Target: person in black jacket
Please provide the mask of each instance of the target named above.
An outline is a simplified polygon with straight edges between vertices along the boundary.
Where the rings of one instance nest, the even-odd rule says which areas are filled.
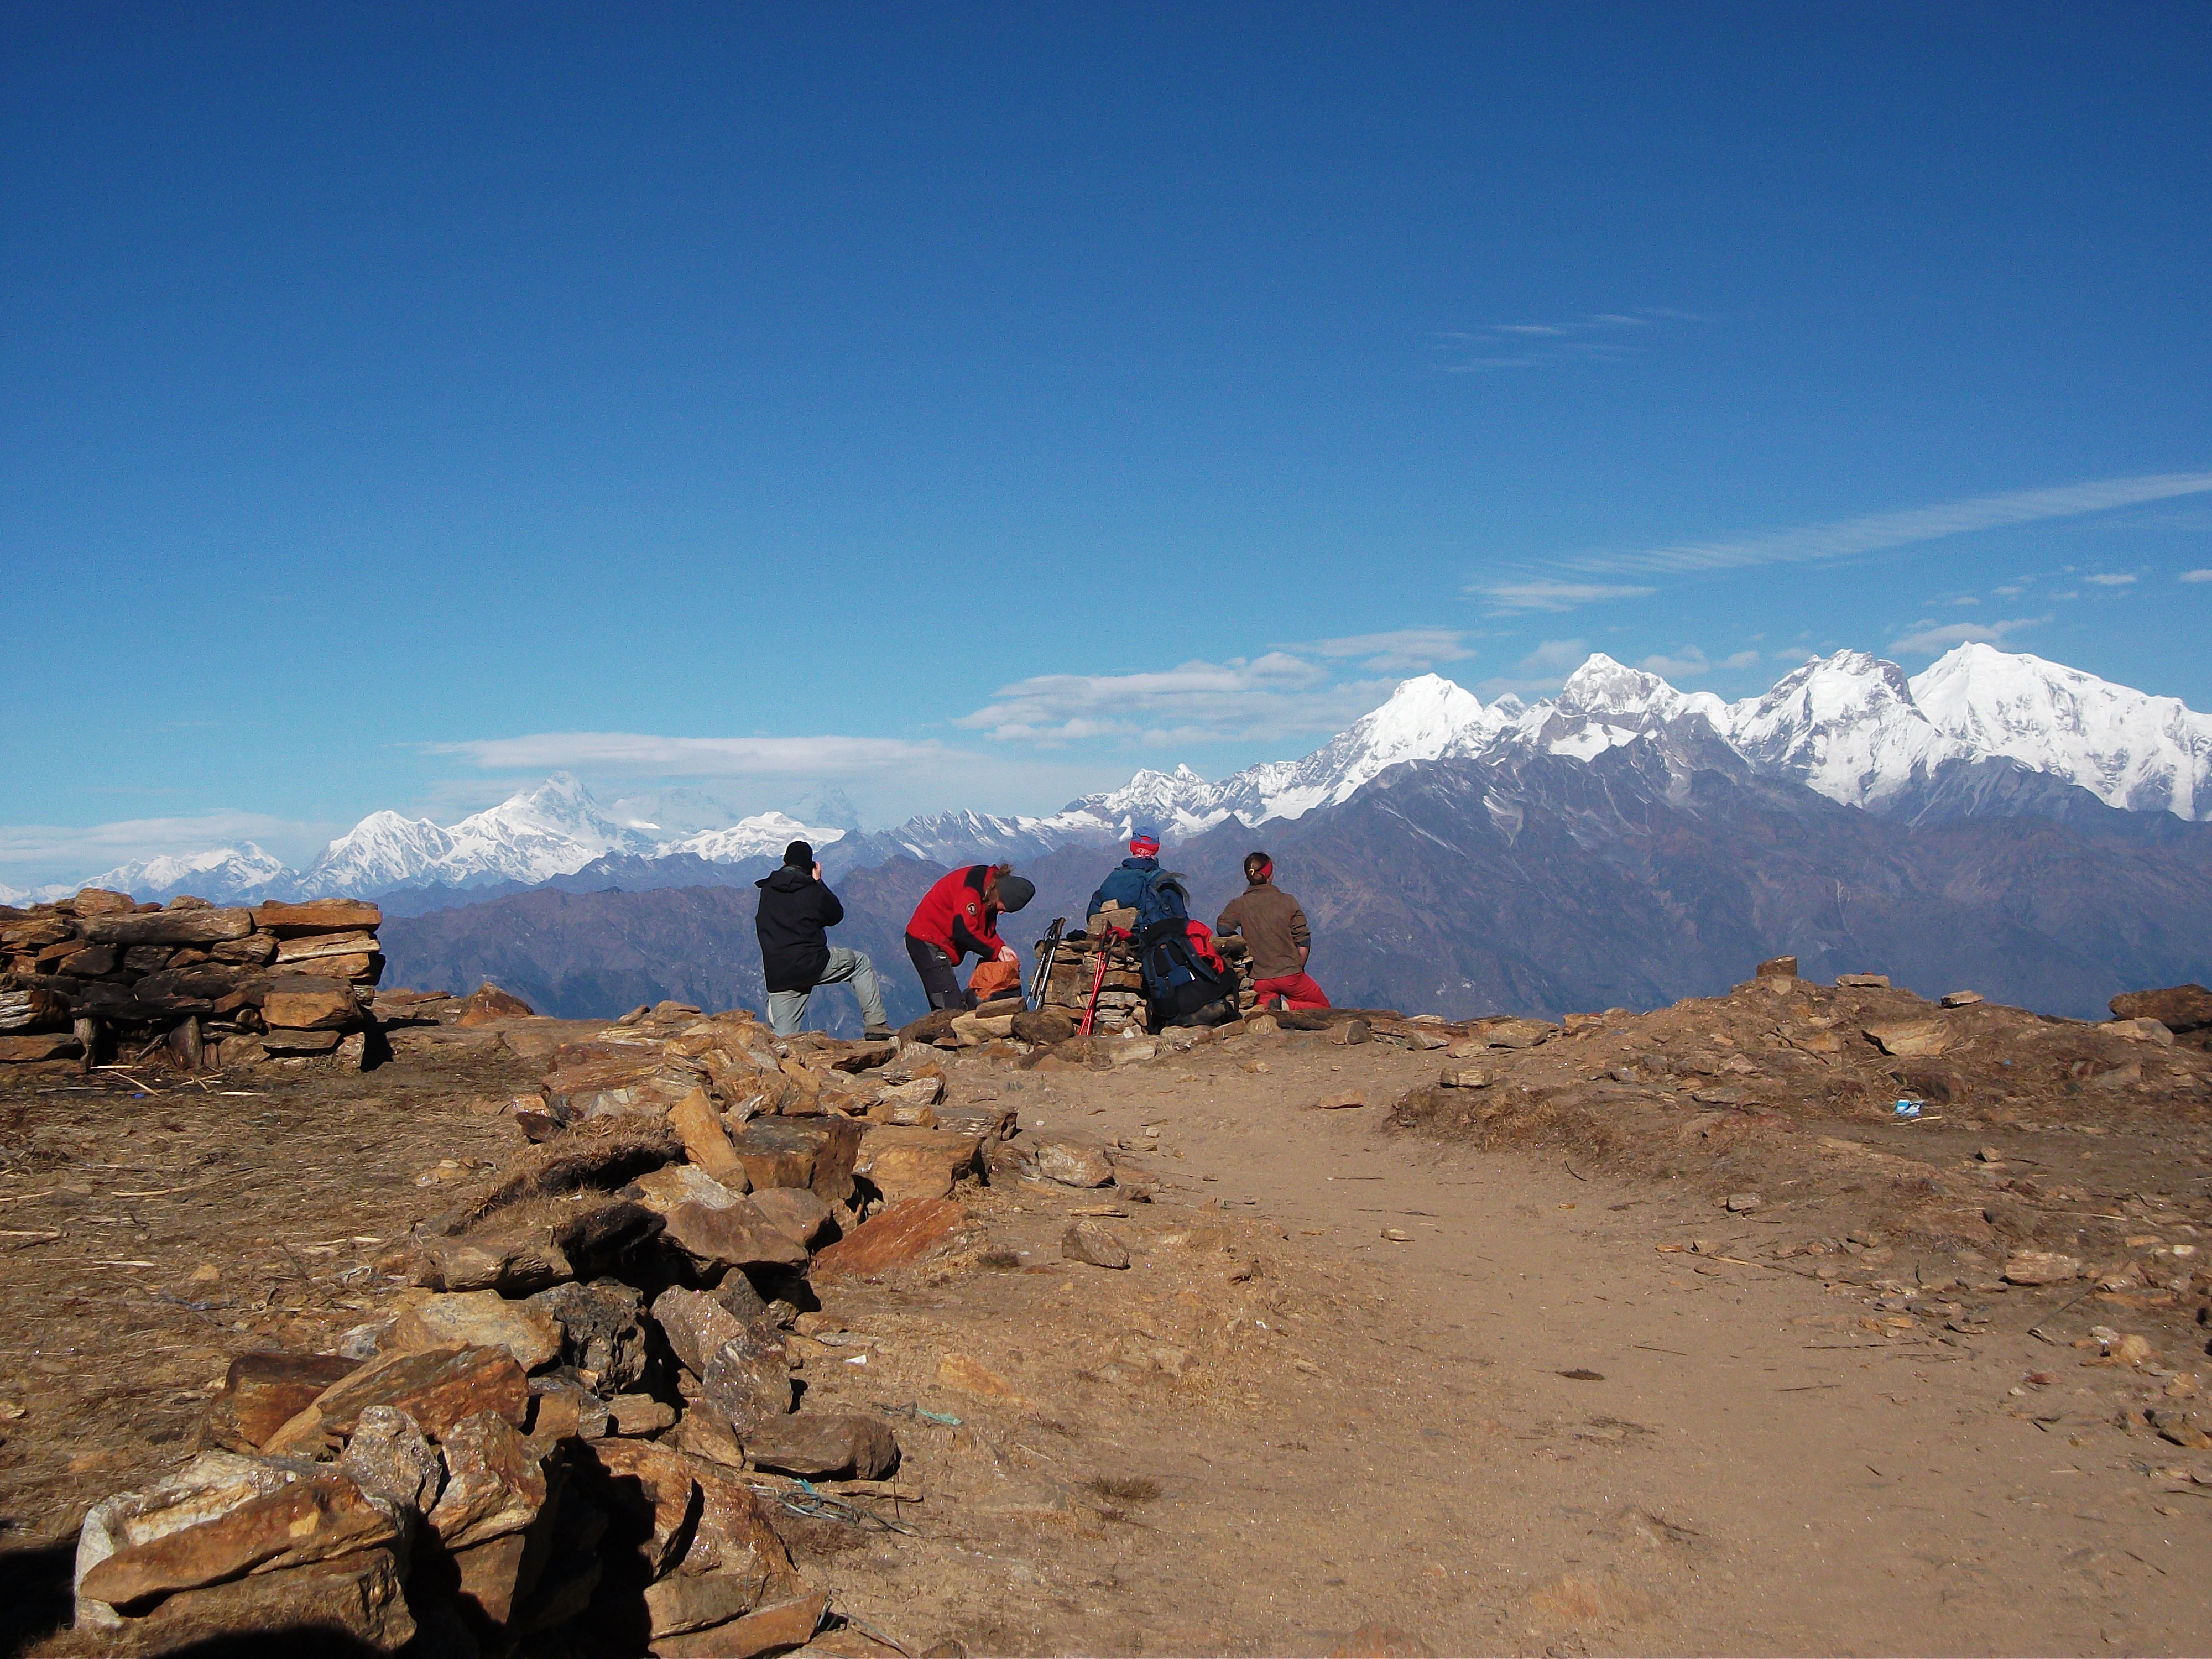
[[[755,924],[763,955],[770,1024],[776,1036],[792,1036],[802,1028],[813,988],[823,984],[851,982],[859,1000],[867,1037],[880,1040],[892,1035],[871,958],[860,951],[828,944],[824,931],[843,921],[842,905],[823,881],[810,843],[797,840],[787,847],[781,868],[756,884],[761,893]]]

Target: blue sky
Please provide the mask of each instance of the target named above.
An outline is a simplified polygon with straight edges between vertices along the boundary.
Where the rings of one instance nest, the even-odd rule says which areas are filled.
[[[1177,759],[1211,773],[1308,748],[1423,666],[1480,690],[1539,690],[1593,648],[1731,696],[1762,690],[1806,652],[1856,646],[1919,667],[1949,640],[1982,636],[2212,708],[2212,13],[2203,7],[188,8],[11,5],[0,21],[0,526],[15,669],[0,739],[0,880],[61,873],[248,833],[289,856],[380,805],[451,818],[562,763],[610,798],[692,777],[748,811],[842,787],[876,821],[932,805],[1036,809]]]

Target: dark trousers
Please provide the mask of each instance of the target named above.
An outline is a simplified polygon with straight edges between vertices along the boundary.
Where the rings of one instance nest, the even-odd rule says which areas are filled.
[[[933,1010],[964,1011],[970,1006],[968,995],[959,983],[957,971],[957,963],[939,946],[907,934],[905,945]]]

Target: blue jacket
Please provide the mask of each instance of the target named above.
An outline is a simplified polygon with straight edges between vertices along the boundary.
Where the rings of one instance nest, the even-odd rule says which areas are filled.
[[[1094,915],[1109,904],[1139,908],[1149,878],[1161,868],[1156,858],[1129,857],[1107,876],[1091,896],[1086,915]]]

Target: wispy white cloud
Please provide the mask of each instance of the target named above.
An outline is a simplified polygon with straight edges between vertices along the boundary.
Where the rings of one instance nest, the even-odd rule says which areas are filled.
[[[1670,680],[1694,678],[1718,671],[1734,671],[1751,666],[1761,660],[1761,653],[1754,649],[1742,650],[1717,661],[1709,660],[1700,648],[1690,646],[1674,654],[1654,654],[1641,660],[1636,666]]]
[[[2181,573],[2179,579],[2182,582],[2193,584],[2197,583],[2212,582],[2212,568],[2192,569]]]
[[[1655,574],[1723,569],[1839,558],[1977,532],[2094,513],[2151,501],[2212,492],[2212,471],[2135,477],[1976,497],[1966,501],[1799,527],[1741,539],[1678,544],[1640,551],[1594,555],[1559,562],[1563,569],[1596,574]]]
[[[1377,672],[1425,671],[1440,664],[1469,659],[1477,653],[1464,644],[1465,631],[1436,628],[1411,628],[1391,631],[1282,645],[1277,649],[1332,659],[1359,659],[1361,667]]]
[[[1638,334],[1663,324],[1705,321],[1695,313],[1662,307],[1637,307],[1629,311],[1591,313],[1566,321],[1498,323],[1464,331],[1440,331],[1431,337],[1436,367],[1443,374],[1479,374],[1504,369],[1539,368],[1576,362],[1615,360],[1638,349],[1633,343]]]
[[[1985,624],[1972,623],[1936,624],[1928,620],[1912,624],[1911,630],[1891,641],[1887,648],[1892,654],[1938,654],[1959,644],[1972,642],[2002,644],[2010,633],[2038,625],[2049,618],[2019,618]]]
[[[599,775],[636,775],[670,777],[740,776],[828,778],[930,768],[944,763],[951,751],[939,743],[838,736],[777,738],[691,738],[620,732],[549,732],[504,738],[477,739],[425,745],[428,752],[463,757],[486,770],[527,772],[567,769]]]
[[[2087,575],[2084,580],[2092,584],[2102,586],[2115,587],[2134,585],[2139,580],[2135,574],[2121,573],[2097,573]]]
[[[1334,683],[1332,670],[1279,650],[1252,659],[1215,664],[1195,660],[1166,671],[1121,675],[1050,675],[1025,679],[1000,689],[988,705],[955,722],[999,740],[1053,744],[1097,738],[1132,738],[1150,744],[1268,739],[1338,731],[1383,701],[1391,688],[1387,679]]]
[[[1646,597],[1656,592],[1651,586],[1540,579],[1471,585],[1466,591],[1489,599],[1494,614],[1515,614],[1531,611],[1559,612],[1595,602]]]

